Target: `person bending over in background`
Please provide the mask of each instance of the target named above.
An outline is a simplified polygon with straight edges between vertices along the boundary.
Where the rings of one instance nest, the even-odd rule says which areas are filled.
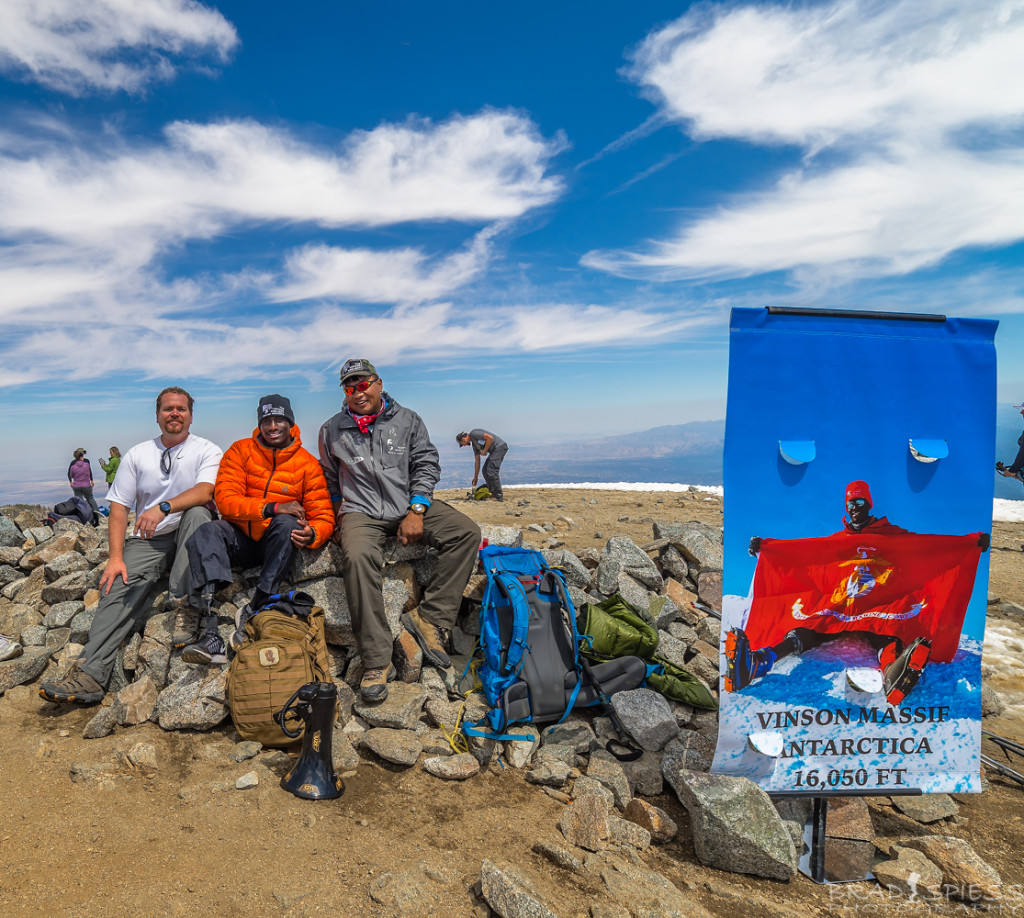
[[[504,440],[489,432],[479,428],[475,428],[469,432],[461,432],[456,436],[460,447],[471,445],[474,453],[474,473],[472,483],[473,488],[477,487],[482,456],[487,457],[483,468],[483,477],[492,498],[499,501],[503,501],[503,491],[500,479],[500,466],[508,450],[508,445]]]

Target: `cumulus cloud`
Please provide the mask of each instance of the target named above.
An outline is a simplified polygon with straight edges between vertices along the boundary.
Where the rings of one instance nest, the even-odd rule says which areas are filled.
[[[802,151],[803,163],[765,188],[739,195],[681,225],[676,235],[638,250],[587,253],[585,264],[623,275],[671,277],[736,276],[800,268],[854,276],[899,274],[932,264],[964,247],[1005,245],[1024,237],[1024,222],[1013,203],[1024,180],[1024,157],[1017,132],[1024,117],[1024,1],[1014,0],[963,5],[952,0],[881,2],[877,0],[839,0],[807,6],[701,6],[652,35],[635,51],[629,72],[667,116],[698,140],[735,139],[759,145],[790,145]]]
[[[22,80],[35,82],[75,96],[95,91],[140,91],[151,83],[167,81],[174,76],[177,58],[212,56],[223,61],[238,43],[236,30],[219,12],[192,0],[55,0],[5,0],[0,6],[0,69]]]

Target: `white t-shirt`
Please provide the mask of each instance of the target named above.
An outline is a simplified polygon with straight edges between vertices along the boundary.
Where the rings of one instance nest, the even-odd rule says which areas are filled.
[[[118,503],[130,509],[135,506],[137,515],[191,488],[201,482],[214,484],[223,451],[213,443],[191,433],[183,442],[170,448],[170,473],[164,473],[160,462],[166,450],[158,437],[133,446],[122,458],[114,481],[104,499]],[[167,515],[157,526],[154,534],[159,535],[174,531],[179,527],[181,512],[174,512]]]

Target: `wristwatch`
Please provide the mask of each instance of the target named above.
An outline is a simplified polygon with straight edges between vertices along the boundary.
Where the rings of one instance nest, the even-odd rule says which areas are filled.
[[[164,516],[171,514],[171,504],[167,501],[162,501],[157,507],[166,515]]]
[[[427,506],[421,503],[414,503],[410,505],[410,510],[414,513],[421,515],[426,514]]]

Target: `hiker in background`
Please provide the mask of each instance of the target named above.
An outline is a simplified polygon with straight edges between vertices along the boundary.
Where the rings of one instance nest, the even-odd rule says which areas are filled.
[[[214,443],[190,433],[194,401],[182,387],[167,387],[156,398],[156,418],[161,435],[132,447],[124,456],[110,492],[109,559],[99,582],[100,600],[83,652],[60,681],[43,683],[39,693],[50,701],[92,704],[102,701],[120,646],[137,625],[155,582],[169,569],[169,592],[176,605],[176,620],[186,613],[190,584],[186,541],[202,524],[212,519],[210,504],[222,451]],[[137,515],[133,531],[128,535],[128,513],[134,505]]]
[[[386,538],[396,536],[403,546],[422,541],[438,550],[438,567],[424,593],[419,608],[401,616],[401,621],[420,646],[427,661],[440,668],[450,667],[443,630],[454,626],[466,583],[476,563],[481,530],[474,522],[442,501],[431,499],[440,475],[438,454],[419,415],[401,406],[383,388],[383,382],[368,359],[346,359],[339,374],[346,396],[345,408],[323,424],[319,437],[319,455],[338,520],[335,537],[342,546],[345,590],[364,669],[359,691],[366,702],[383,702],[396,672],[392,664],[393,638],[386,618],[382,590],[383,546]]]
[[[67,471],[68,476],[74,495],[85,499],[94,513],[98,514],[100,510],[93,497],[93,478],[91,464],[86,457],[86,449],[77,447],[74,451],[74,457]]]
[[[996,463],[996,470],[1005,477],[1011,477],[1024,482],[1024,449],[1024,432],[1017,441],[1019,449],[1013,462],[1010,466],[1006,466],[1000,461]],[[1019,411],[1024,419],[1024,404],[1012,406]]]
[[[121,459],[121,454],[118,446],[110,446],[109,451],[110,457],[109,461],[100,460],[101,469],[105,472],[105,480],[109,488],[113,484]]]
[[[492,498],[499,501],[503,501],[503,492],[499,476],[501,464],[508,450],[508,445],[504,440],[489,432],[479,428],[475,428],[468,432],[462,432],[457,435],[457,441],[460,447],[471,445],[474,453],[474,471],[472,487],[476,488],[480,472],[481,456],[486,456],[486,461],[483,468],[483,477]]]
[[[181,659],[189,663],[225,662],[225,645],[217,630],[217,616],[210,608],[214,591],[232,582],[231,565],[246,568],[261,566],[257,587],[250,602],[238,613],[230,643],[235,650],[246,640],[245,622],[260,611],[290,576],[295,555],[300,547],[320,547],[334,531],[334,516],[330,496],[318,461],[303,448],[289,399],[276,393],[259,399],[256,428],[250,437],[234,442],[224,454],[216,477],[215,500],[223,518],[203,524],[187,542],[191,574],[192,592],[202,611],[203,634],[196,639],[199,627],[198,612],[173,639],[174,646],[185,646]]]

